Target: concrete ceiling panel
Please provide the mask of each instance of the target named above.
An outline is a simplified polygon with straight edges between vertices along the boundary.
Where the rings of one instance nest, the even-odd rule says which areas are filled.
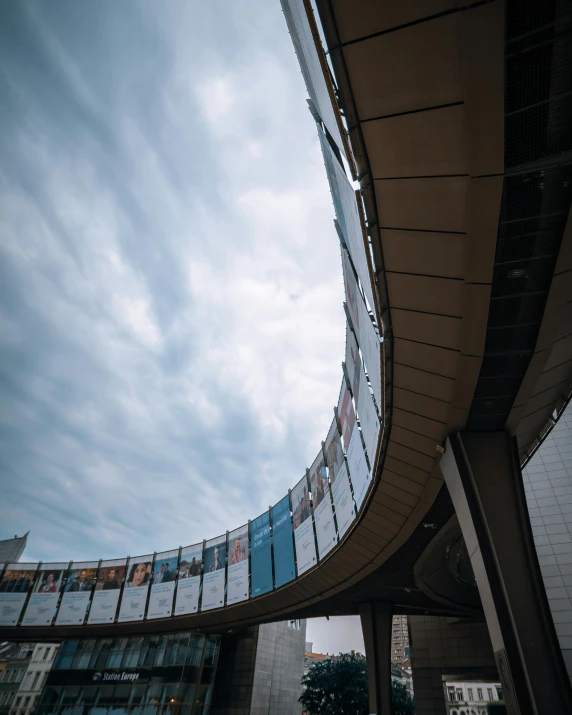
[[[449,413],[450,404],[446,401],[439,399],[435,399],[407,389],[403,389],[398,385],[394,385],[393,402],[394,408],[400,408],[418,414],[423,415],[441,422],[447,422]]]
[[[455,350],[459,350],[461,344],[462,320],[458,318],[392,308],[392,320],[394,335],[399,338]]]
[[[404,273],[386,273],[390,305],[395,308],[460,318],[463,314],[463,304],[464,286],[463,282],[457,279],[438,278],[427,276],[412,275]]]
[[[394,384],[416,393],[441,400],[445,402],[451,402],[454,394],[455,386],[455,380],[447,378],[414,368],[396,364],[394,367]]]
[[[462,234],[450,234],[434,232],[382,229],[381,235],[384,263],[386,270],[392,272],[416,274],[450,278],[463,278],[465,274],[466,250],[466,236]]]
[[[465,154],[465,110],[464,105],[456,105],[451,107],[447,107],[370,121],[362,123],[362,130],[374,179],[461,175],[469,174]]]
[[[456,377],[458,368],[459,352],[430,345],[414,342],[400,338],[394,338],[394,353],[393,351],[394,362],[416,368],[425,370],[445,377],[452,378]]]
[[[458,47],[457,19],[455,15],[450,15],[408,27],[395,32],[381,35],[344,47],[343,51],[360,121],[368,119],[445,105],[462,101],[463,95]]]
[[[463,233],[467,230],[466,213],[467,192],[469,180],[465,177],[437,177],[388,180],[379,180],[374,182],[381,228],[410,229],[422,231],[449,232]]]

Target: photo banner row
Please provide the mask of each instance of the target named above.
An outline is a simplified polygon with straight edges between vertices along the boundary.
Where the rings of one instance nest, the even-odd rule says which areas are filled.
[[[333,500],[336,516],[339,539],[343,537],[356,516],[356,511],[351,489],[349,478],[336,419],[334,419],[330,428],[324,449],[326,461],[329,473]]]
[[[304,5],[304,0],[281,0],[282,7],[309,95],[324,124],[340,151],[345,154],[345,149],[320,61]]]
[[[349,322],[355,334],[367,373],[371,383],[373,392],[378,409],[381,409],[381,343],[365,303],[356,283],[355,276],[346,250],[342,247],[342,265],[346,295],[346,304]]]
[[[367,253],[364,233],[357,203],[356,193],[349,181],[342,166],[334,154],[325,136],[322,131],[318,131],[322,151],[339,229],[346,245],[354,267],[371,309],[376,314],[377,309],[374,297],[370,271],[371,255],[368,259],[369,247]]]
[[[265,512],[250,523],[251,552],[251,589],[253,597],[259,596],[269,592],[273,589],[272,558],[272,550],[270,516],[270,512]]]

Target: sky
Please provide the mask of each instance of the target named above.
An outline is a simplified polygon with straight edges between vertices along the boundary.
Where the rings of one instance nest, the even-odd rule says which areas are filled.
[[[338,240],[333,225],[333,209],[314,122],[306,105],[306,91],[278,0],[240,2],[187,0],[79,3],[73,1],[21,2],[0,4],[0,479],[0,539],[31,530],[24,560],[60,561],[121,557],[191,544],[240,526],[278,501],[312,463],[326,434],[338,396],[344,348],[343,288]],[[323,634],[341,630],[341,620],[335,628],[321,621]]]

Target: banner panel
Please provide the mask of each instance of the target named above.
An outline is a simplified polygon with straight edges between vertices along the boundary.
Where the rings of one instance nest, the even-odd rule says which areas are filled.
[[[221,607],[224,606],[225,586],[226,547],[226,534],[206,542],[205,549],[205,571],[203,579],[203,585],[201,609],[203,611]]]
[[[295,578],[295,568],[294,551],[292,533],[292,525],[289,496],[287,495],[272,508],[272,523],[273,545],[274,565],[275,587],[278,588],[287,583]]]
[[[356,278],[347,251],[341,248],[342,262],[342,266],[347,309],[353,329],[359,336],[359,327],[361,318],[359,302],[363,303],[363,298],[359,290]]]
[[[8,563],[0,582],[0,625],[7,626],[16,626],[18,622],[28,594],[32,587],[38,564],[36,563]]]
[[[99,568],[96,583],[95,590],[89,611],[88,624],[93,624],[114,623],[122,584],[124,579],[126,568],[126,559],[119,560],[109,560],[102,562]]]
[[[197,612],[200,594],[201,578],[203,570],[203,544],[199,543],[182,549],[176,597],[175,615],[183,615]]]
[[[352,394],[355,400],[359,393],[360,382],[363,371],[357,341],[355,335],[346,322],[346,345],[345,362]]]
[[[26,608],[21,626],[47,626],[52,625],[69,563],[47,563],[41,565],[41,570],[37,572],[31,595]]]
[[[371,479],[371,475],[367,464],[358,426],[354,427],[347,453],[347,461],[357,509],[359,510],[362,504]]]
[[[357,330],[358,341],[364,363],[369,377],[376,402],[379,410],[382,410],[381,393],[381,344],[373,324],[362,299],[358,304],[360,317],[359,330]]]
[[[118,619],[118,622],[129,622],[143,620],[145,613],[145,609],[150,582],[152,577],[153,554],[130,558],[127,567],[127,574],[122,596]]]
[[[380,423],[370,391],[366,380],[365,375],[360,384],[357,405],[358,415],[367,454],[369,458],[371,468],[374,469],[374,463],[380,431]]]
[[[343,537],[356,515],[356,512],[340,438],[335,419],[330,428],[324,449],[328,468],[335,511],[339,538]]]
[[[312,497],[314,518],[318,548],[318,555],[321,560],[334,546],[337,542],[337,536],[336,532],[327,471],[323,455],[320,453],[310,468],[310,489]]]
[[[169,551],[156,554],[153,571],[153,578],[146,618],[153,619],[167,617],[171,616],[173,608],[173,602],[177,577],[179,549]]]
[[[64,594],[61,601],[56,619],[56,625],[80,625],[84,623],[85,618],[96,581],[98,562],[74,562],[69,572],[64,589]]]
[[[271,541],[270,516],[269,512],[266,512],[250,523],[251,558],[250,556],[251,568],[251,593],[252,597],[259,596],[272,590],[273,586],[272,571],[272,558]]]
[[[229,552],[227,598],[226,602],[228,606],[248,599],[249,595],[249,557],[248,524],[229,533]]]
[[[351,396],[346,383],[344,379],[337,409],[337,412],[340,423],[343,445],[346,452],[348,451],[351,436],[356,422],[356,416],[352,401]]]
[[[300,575],[317,564],[317,557],[308,485],[306,475],[291,491],[295,549],[296,549],[297,573]]]
[[[375,315],[376,309],[373,293],[363,230],[357,204],[356,193],[348,180],[344,170],[335,156],[323,132],[319,131],[319,136],[334,205],[339,227],[342,234],[354,267],[371,309]]]
[[[305,9],[303,0],[281,0],[283,10],[305,82],[308,93],[324,124],[340,151],[345,155],[345,149],[324,75]]]

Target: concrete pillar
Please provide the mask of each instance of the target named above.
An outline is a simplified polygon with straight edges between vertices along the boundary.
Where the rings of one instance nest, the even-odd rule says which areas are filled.
[[[391,659],[392,605],[384,602],[372,601],[361,605],[359,610],[364,640],[368,672],[370,715],[391,715]]]
[[[506,432],[459,433],[447,440],[446,451],[441,460],[441,469],[451,496],[470,557],[482,603],[500,679],[510,715],[536,715],[572,712],[572,693],[551,617],[533,540],[526,504],[521,473],[514,441]]]

